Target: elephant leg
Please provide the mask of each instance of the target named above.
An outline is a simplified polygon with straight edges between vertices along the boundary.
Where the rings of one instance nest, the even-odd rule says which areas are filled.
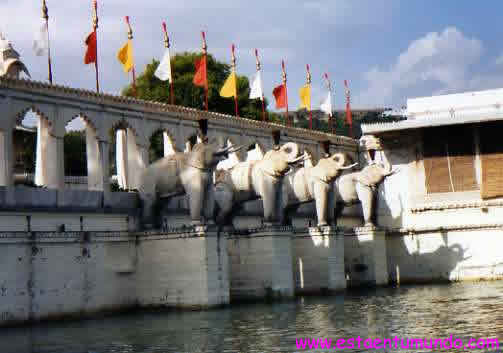
[[[279,180],[276,180],[266,176],[264,176],[262,182],[262,194],[261,196],[263,201],[264,215],[264,221],[268,223],[274,223],[279,221],[278,213],[282,211],[280,208],[281,200],[278,200],[281,193],[277,190],[281,188],[281,184]]]
[[[339,225],[338,221],[344,209],[345,205],[343,202],[337,202],[335,203],[334,212],[334,223],[335,225]]]
[[[205,189],[202,182],[201,178],[197,179],[191,180],[190,187],[185,188],[189,197],[190,213],[191,220],[193,224],[202,224],[202,214],[203,202],[205,197],[204,193]]]
[[[328,226],[328,215],[327,217],[328,209],[328,203],[329,185],[319,182],[315,182],[313,186],[313,191],[316,207],[317,216],[318,220],[318,226]]]
[[[223,184],[218,184],[215,188],[215,197],[217,208],[216,223],[220,226],[224,226],[229,224],[229,217],[232,211],[233,207],[233,193],[231,189],[227,186]]]
[[[365,226],[374,226],[373,220],[374,206],[374,190],[367,186],[357,183],[356,188],[357,194],[362,206],[364,221]]]
[[[209,182],[206,186],[205,195],[205,199],[203,211],[205,222],[213,223],[214,221],[215,199],[215,194],[214,187],[212,182]]]

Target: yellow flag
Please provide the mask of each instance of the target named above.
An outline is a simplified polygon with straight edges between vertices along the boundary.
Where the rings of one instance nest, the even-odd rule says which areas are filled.
[[[311,110],[311,85],[309,84],[304,85],[299,91],[300,101],[300,108],[306,108],[307,110]]]
[[[231,73],[225,82],[220,91],[220,96],[228,98],[231,97],[236,97],[237,95],[237,87],[236,89],[237,81],[236,74],[235,72],[231,72]]]
[[[118,60],[120,61],[123,66],[123,68],[126,73],[130,71],[133,68],[134,64],[133,51],[132,44],[131,40],[128,40],[128,41],[119,51],[117,55]]]

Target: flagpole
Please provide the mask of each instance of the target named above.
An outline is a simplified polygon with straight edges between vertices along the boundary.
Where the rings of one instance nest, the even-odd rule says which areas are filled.
[[[52,66],[51,54],[50,45],[49,24],[48,20],[49,20],[48,12],[48,8],[46,4],[46,0],[43,0],[42,12],[43,12],[42,18],[45,20],[46,24],[47,33],[48,53],[48,78],[51,85],[53,83]]]
[[[330,111],[329,116],[328,123],[329,121],[329,132],[335,134],[336,132],[334,128],[333,120],[332,115],[332,111]],[[328,90],[330,95],[330,100],[331,98],[332,88],[331,83],[329,79],[328,73],[324,73],[324,77],[326,81],[327,87]]]
[[[236,95],[234,96],[235,108],[235,114],[237,118],[239,115],[238,103],[237,92],[237,75],[236,75],[235,86],[235,91]],[[236,62],[235,50],[235,46],[233,43],[231,47],[232,55],[232,71],[236,74]]]
[[[204,31],[202,31],[202,50],[204,58],[206,69],[207,71],[207,47],[206,36]],[[206,86],[204,87],[205,93],[205,108],[207,112],[208,110],[208,87],[207,76],[206,79]]]
[[[261,101],[262,107],[262,121],[266,121],[266,117],[264,97],[263,91],[262,93]],[[255,48],[256,63],[257,73],[260,73],[261,69],[261,65],[258,54],[258,50],[256,49]]]
[[[134,63],[133,61],[132,72],[132,80],[133,80],[132,84],[133,94],[135,98],[137,97],[136,82],[136,77]],[[129,16],[126,16],[125,19],[126,23],[128,27],[128,40],[131,41],[132,41],[133,37],[133,33],[131,25],[130,26]]]
[[[351,100],[350,95],[350,91],[349,86],[347,80],[344,80],[345,87],[346,101],[346,119],[349,126],[349,132],[351,137],[353,137],[352,121],[350,103]]]
[[[306,78],[306,84],[310,86],[312,77],[311,76],[309,64],[306,64],[307,75]],[[310,105],[309,107],[305,107],[309,109],[309,129],[312,130],[312,110]],[[312,93],[310,92],[309,92],[310,94]],[[311,104],[312,103],[308,104],[311,105]],[[311,97],[310,98],[311,100]]]
[[[288,97],[287,84],[287,77],[284,60],[282,60],[282,76],[283,84],[285,88],[285,92],[286,108],[286,117],[285,122],[286,126],[290,126],[289,119]]]
[[[173,77],[172,68],[170,64],[170,77],[171,75],[170,84],[170,102],[173,106],[174,104],[174,90]],[[170,41],[169,36],[167,31],[167,27],[165,22],[162,23],[164,34],[164,39],[165,47],[168,51],[170,47]]]
[[[95,65],[96,83],[96,87],[97,93],[100,93],[99,82],[98,58],[97,31],[98,25],[99,19],[98,21],[97,4],[97,0],[93,0],[93,28],[95,33],[96,39],[96,56]]]

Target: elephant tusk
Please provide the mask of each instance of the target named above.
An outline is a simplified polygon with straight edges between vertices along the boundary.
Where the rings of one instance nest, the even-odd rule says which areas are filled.
[[[241,145],[236,147],[232,146],[231,147],[228,151],[228,153],[234,153],[239,151],[243,149],[244,147],[244,145]]]
[[[354,163],[354,164],[347,166],[339,168],[342,170],[345,170],[353,168],[358,165],[358,163]]]
[[[304,155],[301,156],[290,161],[288,161],[288,164],[294,164],[298,162],[306,160],[307,157]]]

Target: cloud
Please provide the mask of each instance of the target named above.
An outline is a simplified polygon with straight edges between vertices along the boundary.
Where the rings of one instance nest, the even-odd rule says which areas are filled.
[[[360,102],[382,106],[403,104],[406,98],[419,95],[429,95],[437,93],[447,93],[462,90],[470,87],[472,65],[480,61],[483,51],[483,44],[479,39],[467,37],[455,27],[448,27],[442,33],[434,32],[428,33],[423,37],[413,41],[406,50],[400,54],[389,70],[383,70],[375,66],[363,75],[367,83],[367,89],[356,99]]]

